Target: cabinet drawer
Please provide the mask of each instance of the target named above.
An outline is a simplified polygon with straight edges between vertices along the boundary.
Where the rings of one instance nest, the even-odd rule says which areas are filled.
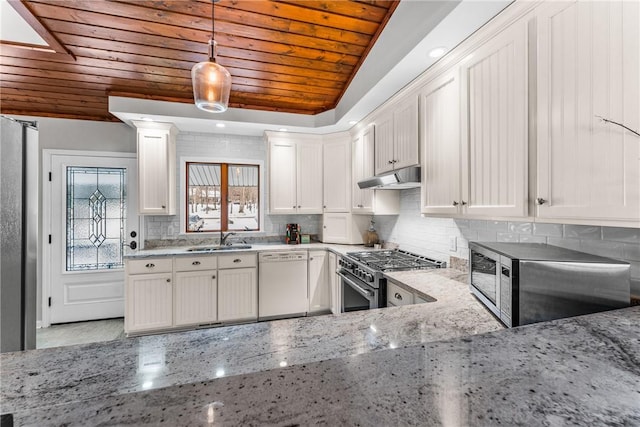
[[[218,268],[223,269],[233,268],[252,267],[257,267],[257,258],[255,253],[245,253],[243,254],[231,254],[218,257]]]
[[[159,273],[172,273],[173,263],[172,258],[168,257],[167,258],[147,259],[131,260],[127,261],[127,273],[131,275],[132,274]]]
[[[413,293],[410,292],[388,281],[387,288],[387,300],[390,305],[398,306],[409,305],[413,304]]]
[[[176,257],[174,263],[175,267],[175,271],[195,271],[217,269],[217,256],[193,256],[191,257]]]

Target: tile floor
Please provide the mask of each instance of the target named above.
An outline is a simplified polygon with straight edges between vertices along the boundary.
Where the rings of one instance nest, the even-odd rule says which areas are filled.
[[[124,318],[102,320],[52,325],[50,328],[41,328],[36,330],[36,349],[47,348],[114,340],[124,338]]]

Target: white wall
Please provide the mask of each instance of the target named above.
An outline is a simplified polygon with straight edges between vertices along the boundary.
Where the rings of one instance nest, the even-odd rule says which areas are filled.
[[[65,119],[45,118],[30,118],[38,123],[39,136],[41,149],[60,149],[121,152],[136,152],[136,130],[123,123],[115,123]]]
[[[404,249],[445,261],[449,261],[450,256],[468,259],[468,241],[529,242],[546,243],[588,253],[628,261],[631,265],[631,290],[633,295],[640,296],[640,230],[633,228],[610,227],[582,225],[534,223],[530,222],[481,220],[422,217],[420,213],[420,188],[401,191],[401,208],[399,216],[376,216],[375,220],[380,239],[399,244]],[[455,237],[457,241],[457,251],[450,251],[450,237]]]

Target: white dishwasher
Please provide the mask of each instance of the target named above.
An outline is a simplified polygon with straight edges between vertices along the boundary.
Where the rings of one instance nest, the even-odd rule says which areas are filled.
[[[290,317],[305,315],[308,310],[308,251],[286,251],[284,252],[259,252],[259,277],[258,316],[259,320]]]

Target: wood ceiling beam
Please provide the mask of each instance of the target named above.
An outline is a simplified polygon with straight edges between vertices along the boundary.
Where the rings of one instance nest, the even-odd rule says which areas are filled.
[[[75,57],[40,20],[23,0],[6,0],[9,4],[31,27],[49,46],[52,49],[58,54],[67,56],[74,60]]]

